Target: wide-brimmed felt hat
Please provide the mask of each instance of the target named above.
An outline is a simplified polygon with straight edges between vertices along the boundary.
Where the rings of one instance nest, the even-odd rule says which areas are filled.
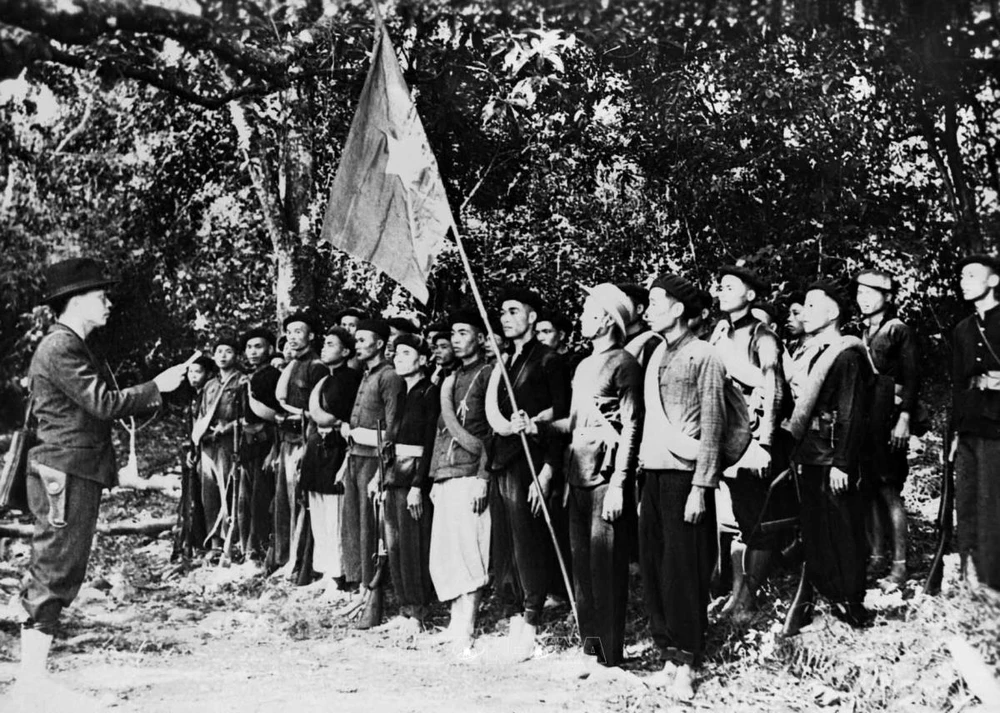
[[[119,280],[107,277],[105,263],[89,258],[72,258],[55,263],[47,268],[45,272],[47,292],[43,300],[47,304],[59,299],[95,290],[104,289],[119,284]]]

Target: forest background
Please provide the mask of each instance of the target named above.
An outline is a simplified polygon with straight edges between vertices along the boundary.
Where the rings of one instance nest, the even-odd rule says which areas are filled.
[[[441,170],[452,208],[487,298],[508,281],[527,283],[572,316],[581,303],[580,282],[642,281],[661,269],[684,271],[707,287],[719,265],[742,258],[772,281],[777,302],[821,274],[845,281],[862,266],[885,266],[900,277],[900,306],[921,337],[925,380],[941,384],[947,379],[947,331],[966,310],[955,294],[954,264],[968,252],[993,249],[1000,232],[1000,3],[965,0],[403,0],[380,6]],[[21,378],[48,317],[39,307],[45,263],[76,254],[99,255],[122,277],[104,353],[126,381],[148,374],[226,332],[269,323],[300,306],[327,315],[347,304],[431,317],[469,300],[467,286],[454,249],[444,253],[432,278],[429,305],[416,304],[403,290],[319,239],[328,192],[368,66],[373,20],[368,0],[71,0],[0,0],[0,427],[20,418]]]

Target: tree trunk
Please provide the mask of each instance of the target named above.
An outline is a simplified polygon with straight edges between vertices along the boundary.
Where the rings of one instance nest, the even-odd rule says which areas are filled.
[[[176,517],[171,517],[138,522],[101,523],[97,525],[97,533],[110,536],[133,535],[141,535],[154,536],[171,529],[178,523]],[[24,525],[13,522],[0,522],[0,537],[32,537],[34,530],[34,525]]]

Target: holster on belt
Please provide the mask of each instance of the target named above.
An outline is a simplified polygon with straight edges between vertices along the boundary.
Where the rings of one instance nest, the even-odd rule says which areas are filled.
[[[34,463],[33,467],[39,476],[45,491],[48,501],[48,521],[55,528],[62,528],[66,526],[66,491],[68,475],[66,473],[42,464]]]

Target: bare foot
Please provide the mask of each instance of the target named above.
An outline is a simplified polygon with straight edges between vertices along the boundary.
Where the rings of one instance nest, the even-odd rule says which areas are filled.
[[[670,687],[669,692],[672,696],[682,701],[689,701],[693,699],[695,694],[693,685],[694,681],[694,672],[692,666],[683,664],[677,667],[673,683]]]

